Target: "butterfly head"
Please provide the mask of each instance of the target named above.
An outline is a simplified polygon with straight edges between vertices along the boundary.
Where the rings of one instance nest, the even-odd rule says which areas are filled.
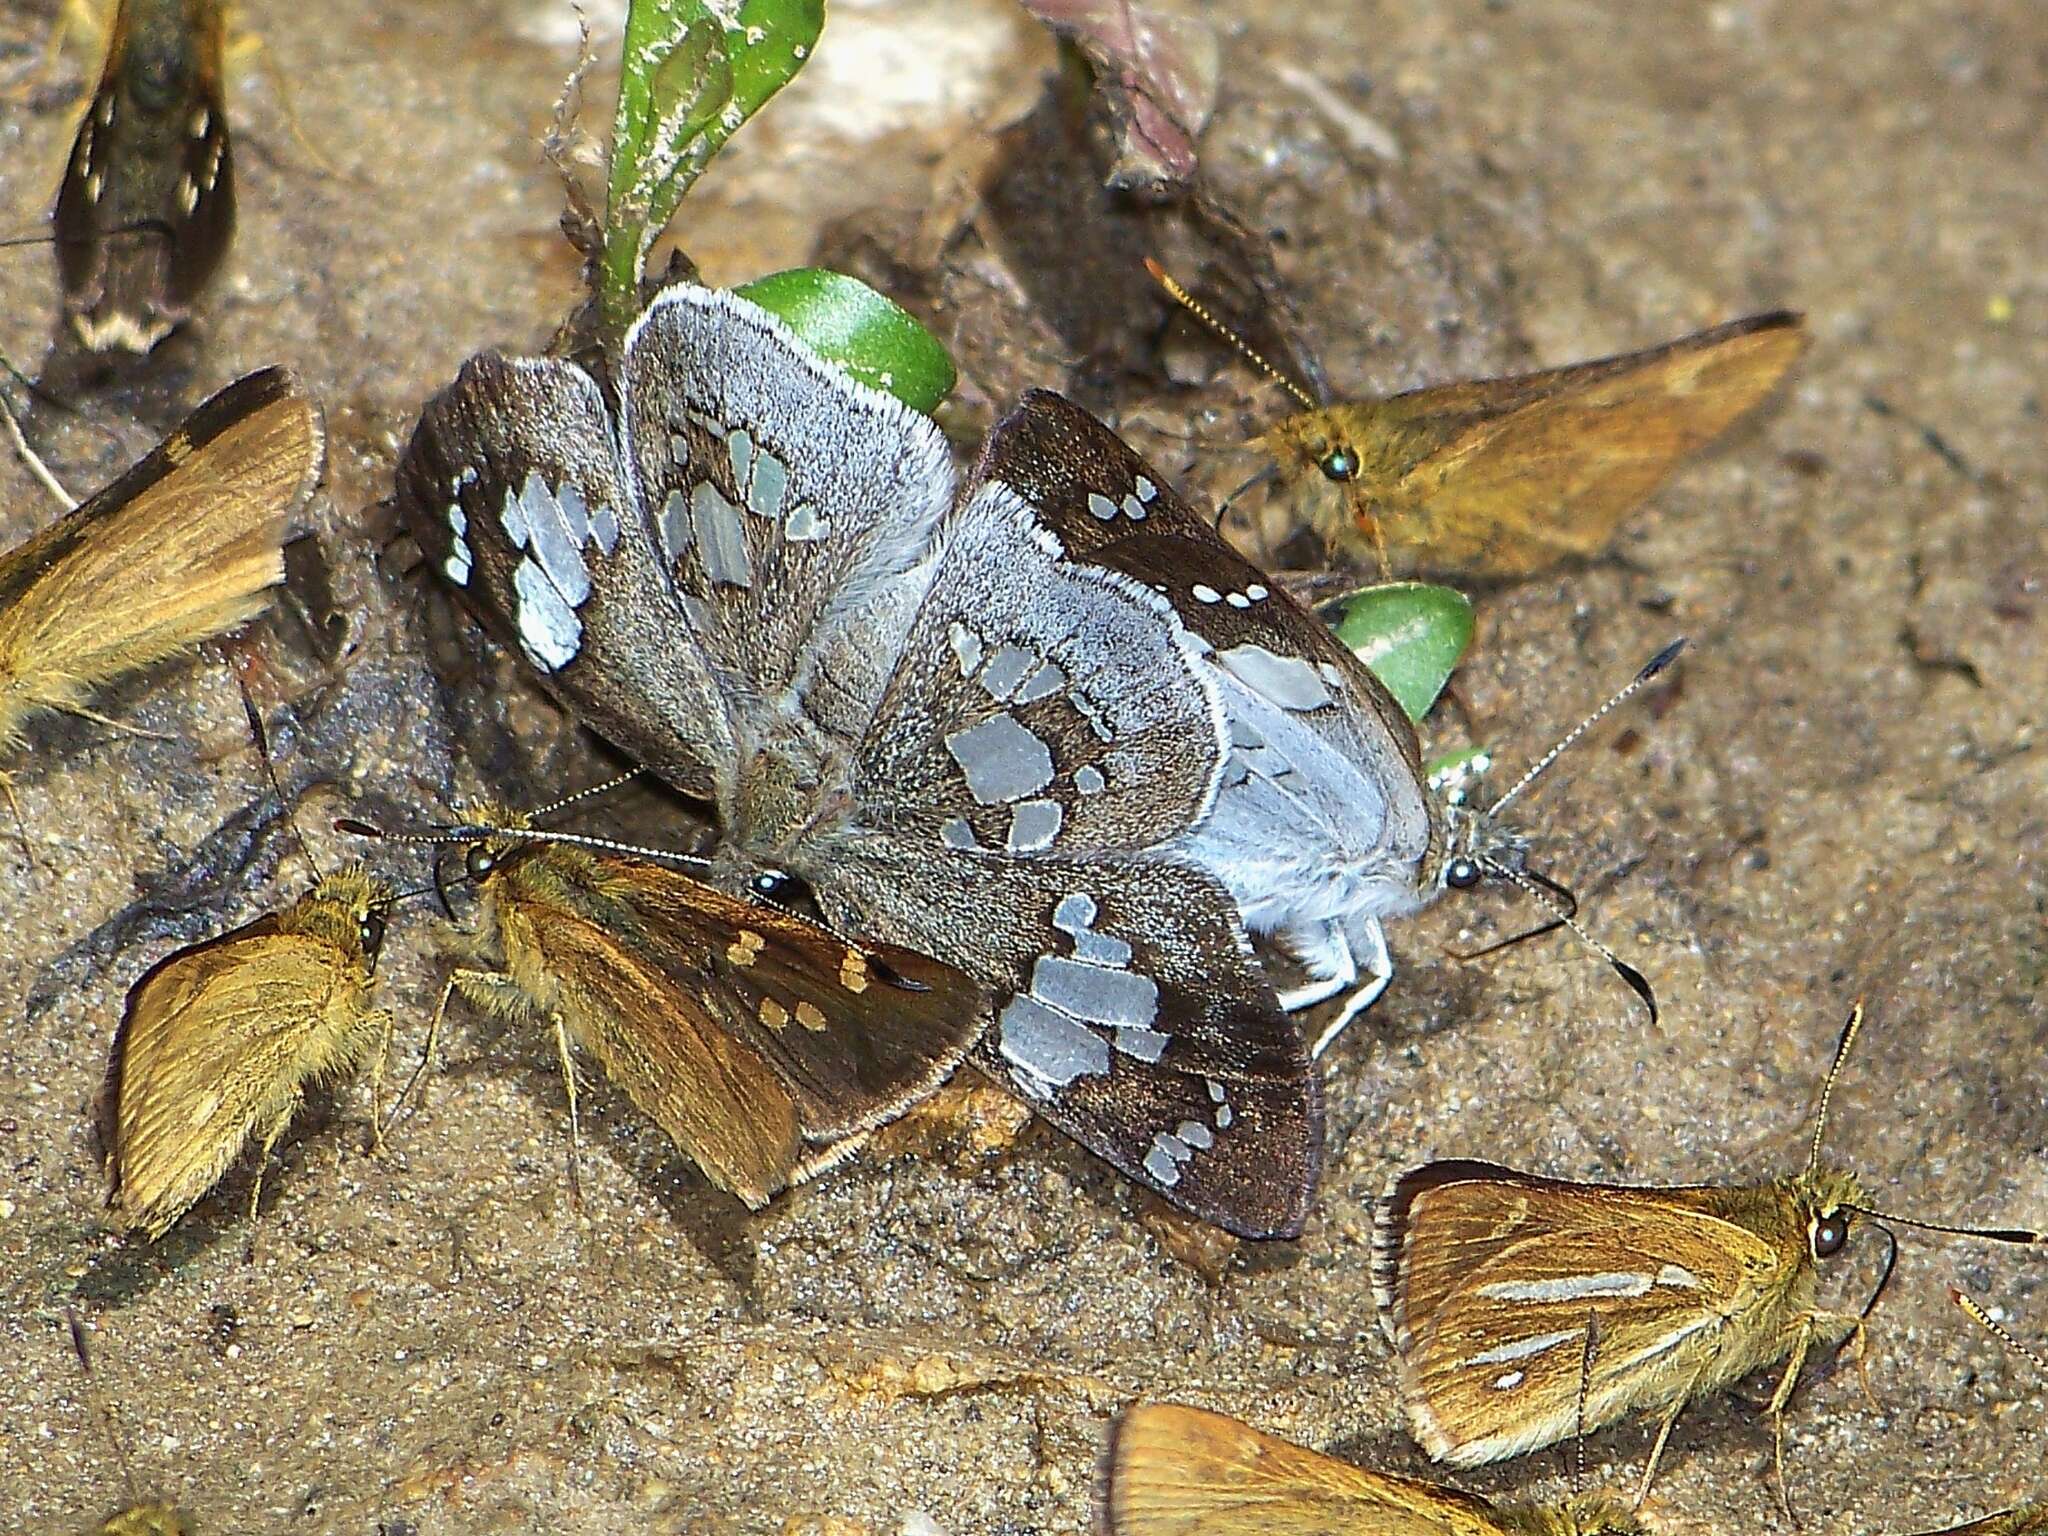
[[[1465,756],[1431,773],[1428,781],[1438,831],[1432,856],[1424,860],[1421,872],[1422,894],[1428,899],[1450,890],[1470,890],[1488,879],[1512,881],[1526,872],[1529,840],[1498,816],[1499,804],[1481,806],[1474,798],[1478,779],[1491,764],[1487,754]]]
[[[280,917],[280,926],[288,931],[308,933],[332,943],[355,961],[366,975],[374,972],[385,936],[388,913],[397,896],[391,888],[369,876],[359,861],[320,879],[312,890]]]
[[[1562,1529],[1570,1536],[1642,1536],[1647,1528],[1629,1505],[1613,1494],[1604,1490],[1590,1490],[1573,1497],[1560,1511]]]
[[[1796,1181],[1794,1193],[1809,1258],[1818,1264],[1837,1257],[1847,1247],[1854,1225],[1868,1201],[1864,1190],[1854,1175],[1839,1169],[1819,1167],[1808,1170]]]
[[[1607,1490],[1595,1489],[1578,1494],[1561,1504],[1501,1508],[1501,1529],[1515,1531],[1521,1536],[1646,1536],[1648,1528],[1626,1503]]]

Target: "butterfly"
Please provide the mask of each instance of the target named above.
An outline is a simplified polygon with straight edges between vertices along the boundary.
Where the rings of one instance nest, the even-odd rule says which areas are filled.
[[[895,946],[853,944],[795,913],[716,889],[675,867],[599,839],[535,830],[535,816],[487,803],[474,807],[462,825],[407,840],[464,845],[466,873],[482,897],[495,965],[466,965],[451,974],[429,1030],[428,1056],[452,994],[498,1016],[540,1023],[554,1033],[567,1084],[572,1129],[578,1116],[572,1041],[718,1185],[754,1207],[847,1156],[869,1132],[950,1077],[978,1035],[984,1002],[972,979],[936,960]]]
[[[1312,1047],[1318,1055],[1347,1023],[1381,994],[1394,973],[1382,925],[1417,911],[1448,889],[1468,889],[1491,876],[1544,896],[1544,884],[1526,870],[1527,841],[1503,823],[1501,811],[1534,778],[1534,771],[1486,809],[1470,805],[1462,788],[1437,794],[1425,774],[1416,730],[1383,685],[1321,621],[1225,542],[1218,532],[1106,426],[1057,394],[1033,390],[990,438],[976,473],[1025,490],[1027,503],[1070,558],[1088,562],[1159,593],[1199,645],[1199,665],[1223,706],[1230,746],[1216,809],[1177,841],[1173,853],[1210,872],[1229,889],[1251,934],[1274,942],[1308,977],[1279,995],[1283,1010],[1297,1011],[1349,992]],[[1667,648],[1594,717],[1610,712],[1675,660],[1676,646]],[[1647,982],[1595,943],[1646,1000]],[[1593,724],[1591,719],[1538,763],[1539,770]]]
[[[1820,1307],[1817,1297],[1820,1269],[1847,1249],[1855,1221],[1891,1222],[1999,1242],[2041,1245],[2048,1237],[2031,1231],[1959,1229],[1878,1212],[1855,1176],[1820,1159],[1828,1102],[1864,1018],[1860,1004],[1848,1020],[1822,1090],[1808,1162],[1801,1172],[1753,1184],[1645,1188],[1565,1182],[1472,1161],[1435,1162],[1401,1175],[1380,1205],[1374,1239],[1374,1284],[1382,1328],[1394,1348],[1399,1388],[1413,1434],[1433,1458],[1466,1468],[1522,1454],[1641,1413],[1662,1421],[1642,1485],[1646,1492],[1677,1418],[1687,1405],[1764,1367],[1786,1362],[1770,1405],[1782,1479],[1782,1416],[1809,1351],[1861,1334],[1865,1315]],[[1579,1365],[1591,1313],[1605,1343],[1582,1388]]]
[[[1363,541],[1383,574],[1419,570],[1509,580],[1603,553],[1626,518],[1683,463],[1765,399],[1806,347],[1802,317],[1784,310],[1750,316],[1645,350],[1518,376],[1467,381],[1345,403],[1318,402],[1249,347],[1156,266],[1147,263],[1172,296],[1288,390],[1303,408],[1254,439],[1273,462],[1268,476],[1332,550]]]
[[[355,864],[324,877],[289,907],[158,961],[132,988],[114,1049],[108,1087],[110,1209],[118,1225],[158,1238],[215,1185],[252,1138],[262,1146],[248,1209],[255,1216],[269,1154],[304,1104],[307,1087],[346,1076],[390,1036],[391,1019],[372,1005],[373,977],[394,893]]]
[[[1610,1493],[1591,1491],[1557,1504],[1497,1505],[1477,1495],[1352,1465],[1267,1434],[1228,1416],[1173,1404],[1140,1402],[1124,1410],[1113,1423],[1096,1480],[1097,1530],[1104,1536],[1436,1536],[1640,1536],[1646,1527]]]
[[[147,353],[185,320],[231,244],[235,214],[231,151],[222,93],[224,26],[221,0],[118,0],[100,81],[77,132],[55,208],[56,250],[66,315],[86,349]]]
[[[20,747],[28,724],[41,713],[65,712],[97,719],[85,702],[96,689],[227,632],[263,611],[284,574],[283,546],[290,520],[311,496],[324,464],[325,436],[318,407],[288,370],[271,368],[244,376],[212,397],[133,468],[92,498],[0,558],[0,755]]]
[[[971,1058],[1069,1136],[1197,1216],[1251,1237],[1298,1233],[1321,1164],[1320,1086],[1254,959],[1231,895],[1209,874],[1166,856],[1214,808],[1228,750],[1221,708],[1201,668],[1198,643],[1149,588],[1066,558],[1018,489],[984,473],[958,487],[948,446],[931,422],[815,357],[776,319],[739,297],[678,283],[656,295],[607,369],[610,390],[568,361],[480,355],[427,408],[398,468],[398,506],[434,568],[572,711],[678,790],[714,803],[720,832],[706,880],[724,890],[816,906],[836,933],[936,956],[985,988],[993,1015]]]

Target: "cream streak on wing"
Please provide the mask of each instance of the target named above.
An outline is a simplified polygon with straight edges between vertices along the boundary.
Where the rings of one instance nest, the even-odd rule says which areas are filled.
[[[1495,1347],[1460,1362],[1460,1367],[1507,1363],[1545,1352],[1561,1344],[1581,1337],[1583,1329],[1573,1328],[1513,1341]]]
[[[1477,1288],[1476,1294],[1492,1300],[1538,1303],[1598,1298],[1638,1297],[1647,1294],[1656,1282],[1651,1275],[1631,1272],[1603,1272],[1535,1281],[1507,1281],[1490,1283]]]

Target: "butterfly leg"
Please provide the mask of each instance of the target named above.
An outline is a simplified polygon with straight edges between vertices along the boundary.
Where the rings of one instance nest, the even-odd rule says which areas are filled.
[[[577,1075],[571,1052],[567,1028],[559,1015],[552,1015],[551,1020],[568,1102],[571,1136],[568,1169],[568,1179],[572,1202],[580,1208],[582,1201],[578,1156],[580,1145],[579,1092]]]
[[[382,1096],[384,1073],[395,1031],[395,1017],[389,1010],[380,1010],[371,1017],[381,1021],[378,1049],[372,1063],[371,1080],[372,1112],[372,1155],[381,1155],[385,1147]]]
[[[1312,1047],[1311,1058],[1318,1058],[1358,1015],[1375,1002],[1391,982],[1393,966],[1380,923],[1374,918],[1368,918],[1357,927],[1357,947],[1347,942],[1347,953],[1356,953],[1356,948],[1362,948],[1364,982],[1353,990],[1338,1014],[1323,1030]],[[1353,980],[1360,970],[1354,963]]]
[[[1784,1465],[1784,1411],[1793,1393],[1816,1332],[1816,1326],[1823,1316],[1831,1317],[1836,1314],[1809,1313],[1801,1319],[1793,1342],[1785,1371],[1766,1409],[1772,1421],[1774,1441],[1774,1467],[1783,1511],[1788,1522],[1796,1528],[1800,1525],[1791,1505]]]
[[[1325,922],[1312,931],[1307,941],[1297,942],[1293,933],[1284,934],[1285,947],[1312,979],[1299,986],[1280,992],[1277,999],[1283,1012],[1293,1012],[1313,1006],[1350,987],[1357,980],[1358,968],[1349,943],[1340,926],[1333,922]]]
[[[261,1149],[257,1160],[248,1209],[248,1217],[251,1230],[250,1253],[253,1259],[255,1225],[259,1210],[261,1193],[268,1165],[275,1147],[305,1103],[303,1091],[294,1090],[262,1129]]]

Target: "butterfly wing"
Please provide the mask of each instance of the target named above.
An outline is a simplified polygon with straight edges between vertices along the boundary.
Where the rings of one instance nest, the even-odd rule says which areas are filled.
[[[660,293],[629,332],[621,375],[621,436],[654,544],[694,640],[738,709],[792,697],[833,733],[856,739],[901,651],[903,630],[923,593],[932,538],[953,501],[956,481],[950,449],[933,422],[881,391],[853,385],[758,306],[727,292],[676,284]]]
[[[1188,854],[1224,879],[1258,931],[1286,926],[1290,907],[1334,880],[1353,879],[1352,901],[1374,913],[1409,909],[1434,834],[1416,732],[1390,694],[1322,623],[1245,559],[1103,424],[1055,393],[1034,390],[990,435],[978,474],[1017,489],[1071,555],[1116,570],[1165,596],[1201,647],[1202,661],[1228,716],[1232,745],[1217,807],[1196,835]]]
[[[1451,1536],[1492,1536],[1503,1529],[1484,1500],[1455,1491],[1368,1471],[1264,1433],[1227,1416],[1172,1404],[1139,1403],[1125,1410],[1113,1424],[1097,1476],[1097,1527],[1103,1536]]]
[[[135,467],[74,511],[0,559],[0,750],[18,741],[22,724],[37,710],[71,708],[99,686],[227,631],[264,610],[269,588],[284,578],[282,548],[291,518],[312,493],[324,462],[325,440],[319,410],[289,371],[274,368],[247,375],[211,398]]]
[[[1334,492],[1340,488],[1351,514],[1373,526],[1396,567],[1502,578],[1517,577],[1604,551],[1622,521],[1683,462],[1765,398],[1806,346],[1800,317],[1779,311],[1730,323],[1645,351],[1525,376],[1460,383],[1312,413],[1275,429],[1268,442],[1300,483],[1311,484],[1314,445],[1341,442],[1350,447],[1361,471],[1348,486],[1319,486],[1326,533],[1342,527]]]
[[[369,1041],[351,1026],[368,1020],[369,977],[341,948],[313,934],[284,931],[274,915],[164,959],[133,987],[114,1055],[109,1205],[121,1222],[157,1237],[219,1180],[252,1134],[295,1106],[315,1063],[320,1068],[345,1066]]]
[[[951,1075],[979,1030],[983,1004],[974,982],[950,966],[888,946],[854,945],[794,915],[726,895],[675,870],[647,861],[545,844],[515,851],[489,880],[509,967],[529,994],[555,1008],[616,1084],[717,1182],[757,1207],[800,1175],[815,1147],[861,1133],[900,1112]]]
[[[123,0],[116,10],[101,79],[78,130],[55,210],[56,250],[67,313],[86,347],[147,352],[188,316],[197,297],[218,266],[232,238],[235,211],[230,143],[222,97],[224,24],[218,0]]]
[[[1643,1406],[1669,1404],[1690,1386],[1697,1362],[1726,1342],[1723,1331],[1740,1329],[1786,1267],[1786,1257],[1754,1230],[1731,1217],[1726,1191],[1710,1188],[1638,1189],[1547,1180],[1482,1163],[1443,1162],[1404,1174],[1381,1205],[1374,1243],[1375,1290],[1384,1331],[1395,1348],[1402,1395],[1416,1436],[1433,1457],[1466,1467],[1549,1445],[1576,1433],[1588,1316],[1598,1312],[1598,1349],[1586,1387],[1584,1427],[1596,1430]]]
[[[638,491],[615,446],[610,413],[595,379],[573,364],[484,354],[467,362],[454,383],[429,402],[398,467],[398,510],[429,560],[494,638],[524,656],[544,683],[596,729],[688,794],[709,799],[715,791],[714,764],[730,761],[737,749],[728,707],[689,628],[678,616],[640,517]],[[670,729],[649,731],[648,719],[657,717]]]
[[[1165,862],[1164,849],[1208,814],[1221,763],[1223,735],[1191,641],[1158,596],[1117,573],[1063,561],[1014,490],[985,482],[949,517],[935,574],[902,649],[902,659],[857,754],[859,822],[805,870],[841,923],[952,957],[991,984],[997,1021],[976,1051],[982,1067],[1017,1088],[1050,1123],[1189,1210],[1235,1230],[1262,1236],[1297,1231],[1320,1161],[1320,1094],[1301,1045],[1255,966],[1229,894],[1209,875]]]

